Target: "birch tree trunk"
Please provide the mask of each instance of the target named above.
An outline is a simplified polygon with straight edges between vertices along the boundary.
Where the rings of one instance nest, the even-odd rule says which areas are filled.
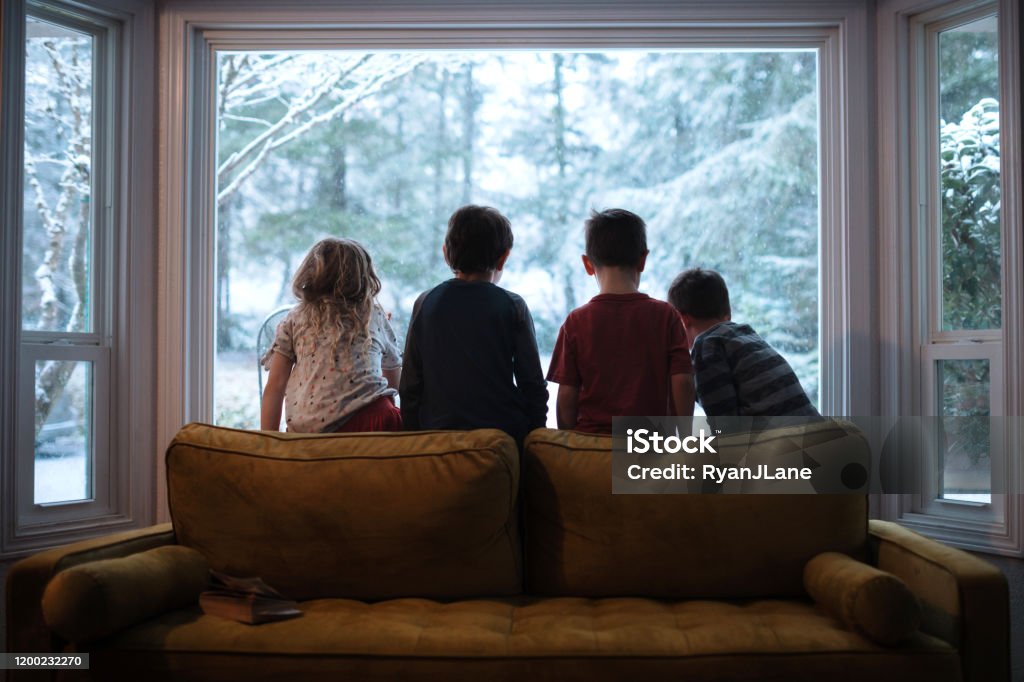
[[[41,180],[36,161],[26,152],[26,179],[34,195],[36,209],[46,233],[47,248],[34,275],[41,292],[41,311],[38,328],[47,331],[88,332],[86,325],[89,311],[89,257],[91,210],[90,194],[91,132],[90,112],[83,109],[83,103],[91,100],[91,93],[79,76],[81,58],[78,44],[72,44],[67,62],[53,40],[44,42],[43,47],[57,76],[55,84],[58,96],[68,103],[71,121],[62,121],[54,106],[47,111],[54,125],[69,130],[57,196],[52,210]],[[75,361],[51,361],[41,362],[35,369],[34,422],[36,439],[62,394],[75,367]],[[65,272],[71,283],[71,291],[63,291],[57,282]],[[61,311],[69,307],[71,311],[64,317]],[[73,238],[69,253],[66,241]],[[75,300],[66,300],[72,292]]]

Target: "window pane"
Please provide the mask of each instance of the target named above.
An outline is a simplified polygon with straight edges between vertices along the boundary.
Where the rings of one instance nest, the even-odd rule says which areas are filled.
[[[991,489],[990,430],[990,367],[988,359],[970,360],[940,360],[936,362],[936,371],[941,428],[941,496],[947,499],[989,502]]]
[[[92,497],[91,473],[93,454],[93,367],[91,362],[79,361],[45,361],[36,363],[35,393],[36,399],[34,478],[34,502],[38,504],[84,500]]]
[[[948,330],[1001,328],[1000,209],[1000,153],[998,53],[996,16],[991,16],[939,33],[939,96],[941,163],[940,169],[942,288],[942,329]]]
[[[500,284],[523,296],[532,310],[545,372],[558,330],[568,313],[598,292],[582,267],[583,223],[592,208],[625,207],[647,220],[650,255],[640,289],[663,300],[676,273],[696,265],[721,271],[730,286],[734,319],[750,324],[784,354],[815,401],[819,382],[819,206],[817,56],[813,51],[709,52],[659,52],[620,50],[603,53],[482,52],[398,54],[338,52],[274,53],[219,53],[217,215],[215,421],[251,429],[258,424],[257,334],[261,323],[277,306],[294,303],[289,281],[309,247],[324,236],[351,237],[366,245],[384,286],[379,298],[401,340],[418,294],[450,277],[440,252],[449,215],[465,202],[495,206],[510,218],[516,241]]]
[[[26,35],[23,262],[22,267],[22,327],[27,330],[92,332],[92,294],[90,282],[92,235],[91,195],[94,37],[31,17],[27,18]]]

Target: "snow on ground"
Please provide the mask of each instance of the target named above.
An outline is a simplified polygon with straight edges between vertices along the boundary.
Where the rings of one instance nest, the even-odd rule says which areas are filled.
[[[86,457],[83,451],[66,457],[36,457],[35,462],[34,489],[34,502],[39,505],[54,502],[83,500],[88,498],[87,481]]]

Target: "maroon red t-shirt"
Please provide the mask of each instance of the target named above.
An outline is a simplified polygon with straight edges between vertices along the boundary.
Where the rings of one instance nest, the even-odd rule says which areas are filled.
[[[600,433],[611,433],[613,416],[669,416],[670,375],[692,373],[687,339],[678,312],[670,305],[640,293],[630,294],[601,294],[569,314],[558,335],[547,377],[550,382],[579,387],[578,421],[575,430]]]

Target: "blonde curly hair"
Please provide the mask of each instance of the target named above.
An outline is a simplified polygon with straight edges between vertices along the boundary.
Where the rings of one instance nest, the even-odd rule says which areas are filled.
[[[312,327],[317,337],[331,329],[347,332],[350,345],[362,331],[365,342],[369,342],[369,328],[376,297],[381,289],[381,283],[373,268],[371,256],[362,245],[351,239],[326,238],[316,243],[303,260],[293,278],[292,290],[299,302],[299,311]],[[336,353],[342,334],[338,332],[332,345],[332,354]]]

